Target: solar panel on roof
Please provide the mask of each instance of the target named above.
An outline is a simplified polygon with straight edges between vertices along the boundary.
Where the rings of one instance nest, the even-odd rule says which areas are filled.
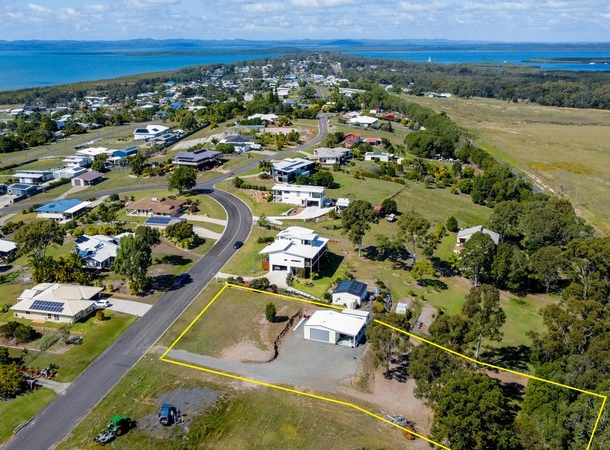
[[[145,224],[164,225],[166,225],[170,223],[171,219],[172,218],[166,217],[150,217],[146,220]]]
[[[64,304],[60,302],[47,301],[39,300],[35,300],[29,309],[36,310],[58,313],[63,311]]]

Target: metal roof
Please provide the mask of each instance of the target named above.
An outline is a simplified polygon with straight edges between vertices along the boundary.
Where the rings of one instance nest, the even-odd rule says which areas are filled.
[[[339,284],[333,293],[348,293],[357,296],[361,298],[366,294],[367,290],[367,284],[354,280],[346,280],[348,281],[343,281],[339,283]]]

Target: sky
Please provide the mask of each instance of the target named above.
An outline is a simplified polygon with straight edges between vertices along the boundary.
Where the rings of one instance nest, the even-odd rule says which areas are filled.
[[[515,1],[487,0],[458,1],[454,0],[420,0],[408,1],[376,0],[79,0],[0,0],[0,40],[59,40],[112,40],[146,38],[161,39],[238,39],[261,40],[294,39],[437,39],[521,42],[610,42],[610,2],[606,0],[519,0]]]

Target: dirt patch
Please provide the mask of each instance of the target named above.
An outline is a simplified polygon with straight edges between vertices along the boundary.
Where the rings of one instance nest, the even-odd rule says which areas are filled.
[[[345,387],[340,387],[339,391],[355,398],[360,399],[378,406],[381,415],[396,414],[402,415],[407,419],[415,422],[415,430],[424,436],[428,436],[432,425],[433,413],[431,409],[426,405],[424,401],[416,398],[413,393],[417,383],[412,378],[402,382],[393,379],[387,379],[381,371],[377,371],[374,375],[374,379],[371,384],[372,389],[371,393],[366,393]],[[429,448],[428,444],[421,439],[417,439],[407,448]]]
[[[267,195],[269,195],[269,192],[265,191],[254,190],[248,189],[249,190],[245,190],[245,193],[251,197],[255,202],[263,203],[267,203]]]
[[[262,350],[254,341],[243,341],[239,343],[223,349],[220,358],[231,361],[240,362],[269,363],[277,358],[282,340],[291,329],[297,321],[303,317],[304,311],[300,310],[289,319],[286,315],[289,309],[286,305],[277,311],[276,321],[284,320],[285,324],[280,333],[276,336],[274,331],[277,327],[277,323],[271,323],[267,321],[265,317],[261,315],[259,322],[261,326],[260,338],[269,350]]]
[[[137,421],[137,428],[139,431],[159,439],[182,439],[185,435],[196,416],[202,412],[203,408],[212,404],[217,400],[220,394],[219,392],[211,389],[199,388],[183,388],[164,393],[156,401],[159,407],[164,403],[169,403],[180,411],[181,415],[181,423],[176,424],[169,426],[162,426],[158,420],[158,411],[142,418]]]
[[[255,342],[251,341],[245,341],[224,349],[219,358],[231,361],[242,362],[267,362],[274,357],[273,351],[266,351],[259,348]]]

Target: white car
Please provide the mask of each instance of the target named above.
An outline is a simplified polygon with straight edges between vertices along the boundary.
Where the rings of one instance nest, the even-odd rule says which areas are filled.
[[[109,300],[105,299],[103,299],[95,302],[94,306],[98,309],[104,309],[110,306],[110,304]]]

